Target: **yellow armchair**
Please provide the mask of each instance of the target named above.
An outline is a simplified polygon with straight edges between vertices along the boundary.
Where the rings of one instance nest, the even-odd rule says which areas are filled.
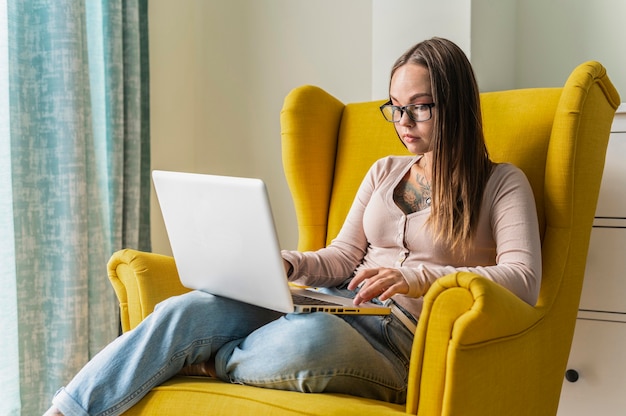
[[[599,62],[586,62],[573,71],[563,88],[528,89],[483,93],[481,99],[487,144],[493,160],[513,162],[527,174],[535,195],[542,235],[543,279],[538,305],[530,306],[497,284],[472,273],[457,273],[440,278],[427,293],[413,346],[406,406],[338,394],[309,394],[277,391],[230,384],[203,378],[178,377],[156,388],[126,414],[249,415],[398,415],[406,413],[424,416],[445,415],[555,415],[576,320],[589,240],[611,123],[620,98]],[[298,214],[299,250],[313,250],[325,246],[338,232],[362,178],[373,161],[386,155],[406,153],[390,124],[384,121],[377,110],[382,101],[345,105],[319,88],[306,86],[295,89],[286,97],[281,117],[284,168]],[[124,332],[132,328],[150,313],[157,302],[186,290],[179,282],[173,258],[130,250],[115,253],[109,263],[109,275],[119,298]]]

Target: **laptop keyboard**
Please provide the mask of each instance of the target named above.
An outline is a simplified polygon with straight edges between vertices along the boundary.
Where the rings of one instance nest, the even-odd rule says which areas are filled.
[[[305,305],[320,305],[339,306],[343,306],[341,304],[321,300],[295,294],[292,294],[293,302],[294,304]]]

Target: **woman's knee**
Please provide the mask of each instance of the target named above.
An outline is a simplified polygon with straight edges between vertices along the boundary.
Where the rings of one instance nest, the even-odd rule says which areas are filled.
[[[252,333],[243,343],[253,347],[261,347],[266,346],[275,349],[292,349],[294,345],[298,345],[301,352],[311,353],[317,351],[319,347],[333,342],[346,335],[346,331],[353,330],[347,323],[337,316],[324,313],[315,313],[313,314],[289,314]]]
[[[268,371],[272,373],[279,373],[314,363],[325,363],[328,359],[328,354],[333,354],[338,359],[337,350],[350,354],[348,349],[342,348],[347,343],[356,342],[360,336],[356,334],[352,327],[336,316],[322,313],[307,315],[301,315],[289,314],[256,330],[240,342],[231,346],[230,351],[220,351],[224,373],[229,373],[238,369],[244,372],[255,370]]]
[[[281,321],[277,323],[277,333],[283,338],[288,338],[295,341],[301,342],[309,348],[315,349],[320,345],[327,345],[342,338],[349,335],[353,330],[351,326],[338,316],[325,313],[314,313],[309,315],[301,314],[291,314],[284,317]]]
[[[206,308],[208,304],[210,304],[215,296],[205,292],[197,291],[192,291],[181,295],[173,296],[162,301],[155,306],[154,312],[161,313],[176,313],[181,311],[202,309]]]

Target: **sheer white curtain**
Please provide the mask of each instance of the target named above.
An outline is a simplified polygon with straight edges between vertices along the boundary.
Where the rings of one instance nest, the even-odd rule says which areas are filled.
[[[0,0],[0,288],[0,386],[0,415],[34,415],[43,413],[56,389],[65,384],[89,358],[118,334],[118,307],[106,275],[106,262],[113,251],[126,246],[149,251],[149,122],[147,20],[147,0]]]

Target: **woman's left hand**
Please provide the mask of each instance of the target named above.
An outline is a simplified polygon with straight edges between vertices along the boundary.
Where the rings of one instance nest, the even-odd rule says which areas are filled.
[[[359,291],[354,299],[354,304],[358,305],[377,297],[380,301],[384,301],[396,294],[406,294],[409,290],[409,286],[404,277],[398,269],[386,268],[377,268],[375,269],[367,269],[359,271],[348,285],[348,289],[354,290],[361,285]]]

